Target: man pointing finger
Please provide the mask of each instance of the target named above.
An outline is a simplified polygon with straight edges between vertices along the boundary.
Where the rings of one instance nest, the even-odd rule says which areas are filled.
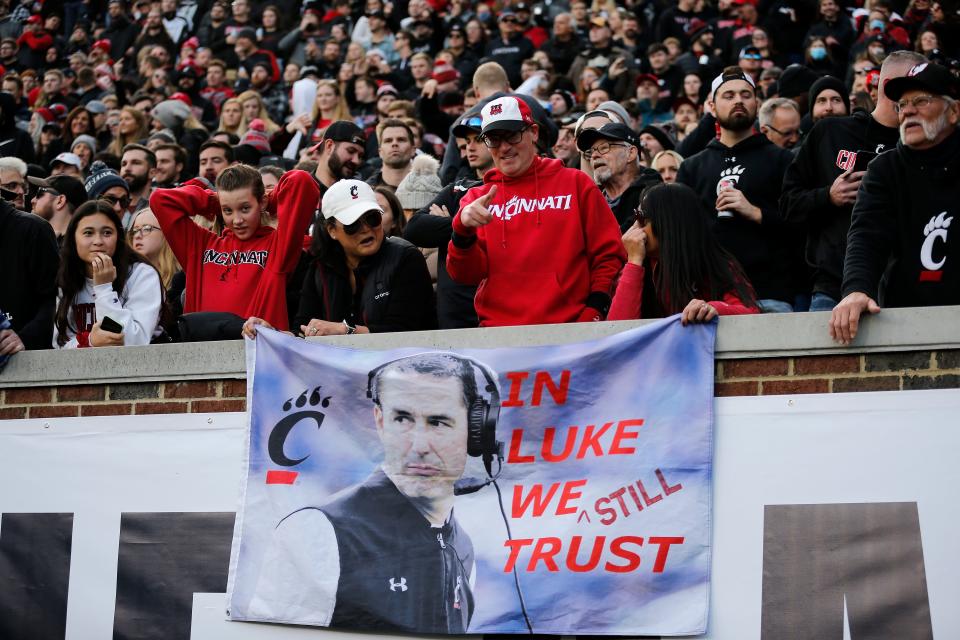
[[[525,102],[506,95],[483,106],[481,138],[490,151],[495,167],[484,175],[484,183],[468,191],[453,222],[453,233],[447,256],[447,271],[457,283],[479,285],[475,303],[481,326],[493,326],[602,320],[609,306],[611,285],[626,259],[616,218],[598,188],[584,173],[564,167],[561,161],[538,157],[536,143],[539,131]]]

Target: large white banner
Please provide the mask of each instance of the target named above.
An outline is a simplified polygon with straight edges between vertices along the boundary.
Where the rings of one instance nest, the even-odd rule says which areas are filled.
[[[801,638],[960,638],[960,560],[953,543],[960,510],[953,488],[960,484],[960,467],[953,458],[960,447],[960,390],[717,399],[716,420],[713,587],[707,638],[729,640]],[[224,595],[231,538],[242,473],[245,414],[218,414],[6,421],[0,427],[0,638],[86,639],[155,638],[213,640],[326,637],[373,638],[382,636],[226,621]]]

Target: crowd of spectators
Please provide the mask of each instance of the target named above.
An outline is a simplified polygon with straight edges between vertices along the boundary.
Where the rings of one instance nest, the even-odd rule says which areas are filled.
[[[0,2],[0,358],[27,349],[109,346],[236,338],[268,326],[305,336],[658,317],[681,313],[686,324],[729,314],[830,311],[829,332],[843,344],[855,338],[861,316],[887,306],[960,305],[960,231],[950,230],[960,194],[960,61],[960,4],[953,0],[688,0],[554,0],[530,5],[524,0],[277,0],[49,0],[16,5]]]

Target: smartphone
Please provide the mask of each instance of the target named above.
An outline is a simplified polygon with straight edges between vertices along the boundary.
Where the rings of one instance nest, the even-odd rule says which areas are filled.
[[[858,151],[857,154],[854,167],[854,172],[865,171],[867,170],[867,166],[878,154],[874,152],[866,151]]]
[[[123,332],[123,326],[108,316],[105,316],[101,322],[101,328],[105,331],[118,334]]]

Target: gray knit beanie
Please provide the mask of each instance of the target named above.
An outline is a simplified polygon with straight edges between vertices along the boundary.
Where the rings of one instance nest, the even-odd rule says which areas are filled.
[[[97,150],[97,143],[95,138],[86,134],[82,134],[75,138],[71,147],[72,152],[78,144],[84,144],[91,150],[92,154],[96,154]]]
[[[166,129],[175,130],[183,125],[184,121],[191,115],[191,111],[190,107],[180,100],[166,100],[156,105],[152,110],[151,114],[153,118],[160,121]]]
[[[420,154],[413,159],[411,172],[401,181],[396,190],[396,195],[405,210],[418,210],[426,207],[432,202],[442,189],[442,185],[438,176],[439,162],[428,154]]]

